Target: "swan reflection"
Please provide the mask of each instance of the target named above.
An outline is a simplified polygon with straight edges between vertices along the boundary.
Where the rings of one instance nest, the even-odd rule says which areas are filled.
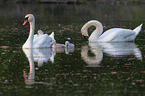
[[[125,43],[89,43],[88,45],[82,46],[81,51],[81,56],[84,61],[89,65],[87,66],[99,66],[99,65],[103,59],[103,52],[109,55],[109,56],[116,57],[122,57],[130,55],[134,55],[138,60],[142,60],[142,55],[140,50],[135,43],[131,42],[127,42]],[[94,55],[89,55],[89,53],[91,53]]]
[[[124,43],[99,43],[99,44],[101,47],[104,53],[106,53],[111,56],[114,57],[123,57],[129,55],[134,55],[138,60],[142,60],[142,55],[140,50],[134,42],[128,42]]]
[[[35,72],[34,61],[33,53],[33,49],[23,49],[23,50],[25,54],[28,59],[30,68],[29,74],[26,73],[28,72],[24,69],[23,73],[24,72],[25,83],[29,85],[30,85],[34,83],[35,76]],[[29,86],[29,87],[30,87],[31,86]]]
[[[35,82],[35,71],[34,62],[37,62],[38,63],[38,67],[41,67],[45,61],[46,62],[51,61],[53,64],[54,62],[54,58],[57,52],[58,53],[62,53],[69,54],[67,53],[72,52],[75,50],[72,48],[64,48],[56,50],[56,48],[49,48],[35,49],[29,48],[31,49],[24,49],[24,48],[22,49],[26,56],[29,62],[30,70],[28,75],[27,72],[24,68],[24,72],[23,70],[24,73],[25,83],[29,85],[34,84]],[[31,87],[30,85],[29,87]]]
[[[29,60],[28,56],[29,57],[32,55],[35,62],[38,62],[38,66],[41,67],[45,61],[46,62],[51,61],[53,64],[54,62],[54,58],[56,54],[55,50],[52,49],[54,48],[45,48],[39,49],[40,48],[36,49],[23,49],[23,50],[26,55],[28,59]],[[32,50],[31,54],[30,51],[30,50]]]
[[[101,49],[100,46],[99,46],[95,43],[94,47],[92,44],[91,46],[91,42],[88,47],[88,45],[84,46],[82,46],[81,51],[81,56],[84,61],[88,64],[88,67],[94,67],[101,66],[99,65],[103,58],[103,54]]]
[[[70,52],[74,52],[74,48],[44,48],[30,49],[24,49],[23,47],[23,51],[26,55],[28,57],[26,58],[31,57],[29,56],[33,54],[34,62],[37,62],[38,63],[38,67],[41,67],[45,61],[46,62],[51,61],[53,64],[54,62],[54,58],[57,52],[58,53],[62,53],[69,54]],[[30,50],[32,50],[31,54],[30,51]]]
[[[54,62],[54,58],[56,54],[55,50],[52,49],[54,48],[45,48],[41,49],[33,49],[33,54],[35,63],[36,62],[38,62],[38,66],[41,67],[45,61],[46,62],[51,61],[53,64]]]

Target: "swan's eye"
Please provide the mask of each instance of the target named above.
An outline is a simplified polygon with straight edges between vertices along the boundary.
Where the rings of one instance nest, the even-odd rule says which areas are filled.
[[[28,17],[24,19],[24,21],[23,25],[25,25],[28,21]]]
[[[87,41],[89,38],[88,36],[84,36],[84,37]]]

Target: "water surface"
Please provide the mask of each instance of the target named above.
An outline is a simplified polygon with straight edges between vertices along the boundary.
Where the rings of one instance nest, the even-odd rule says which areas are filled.
[[[145,87],[145,65],[144,56],[145,52],[144,39],[145,39],[144,35],[144,26],[134,42],[124,43],[102,43],[88,44],[83,38],[80,31],[81,27],[89,20],[95,19],[100,21],[103,25],[105,30],[114,27],[120,27],[132,29],[139,25],[145,21],[144,17],[145,17],[144,11],[145,5],[115,5],[107,4],[109,5],[90,3],[92,4],[72,5],[67,5],[63,4],[59,5],[40,4],[29,4],[25,5],[17,4],[11,4],[1,5],[0,12],[0,52],[1,52],[0,57],[0,95],[5,96],[43,96],[52,95],[65,96],[63,95],[74,96],[91,95],[106,96],[119,95],[134,96],[138,95],[143,96],[145,95],[144,91]],[[57,43],[63,43],[67,40],[75,45],[75,50],[58,49],[54,49],[50,48],[38,50],[22,50],[21,46],[23,45],[27,38],[29,33],[29,24],[22,26],[24,17],[28,13],[34,14],[36,21],[36,27],[35,34],[40,29],[49,34],[54,31]],[[94,29],[91,27],[90,31]]]

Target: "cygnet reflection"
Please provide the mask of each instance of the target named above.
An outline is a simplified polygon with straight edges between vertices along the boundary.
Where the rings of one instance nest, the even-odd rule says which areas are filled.
[[[89,45],[82,46],[81,51],[81,58],[89,65],[86,67],[96,67],[101,66],[99,65],[103,58],[103,54],[101,49],[97,44],[93,45],[92,44],[91,42]]]

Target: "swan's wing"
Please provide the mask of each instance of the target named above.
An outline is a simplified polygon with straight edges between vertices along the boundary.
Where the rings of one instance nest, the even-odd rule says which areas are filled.
[[[33,41],[35,41],[39,36],[43,35],[43,31],[42,30],[38,30],[38,34],[35,34],[34,37]]]
[[[43,34],[45,35],[42,35],[35,39],[35,41],[33,41],[33,48],[42,48],[51,47],[52,45],[52,38],[47,35],[48,34]]]
[[[134,35],[137,33],[132,30],[128,29],[116,28],[112,28],[114,29],[110,29],[106,31],[99,37],[99,41],[107,41],[105,42],[109,41],[107,42],[111,41],[115,41],[113,42],[117,41],[115,42],[121,41],[119,42],[124,41],[133,41],[134,40],[136,36]]]

